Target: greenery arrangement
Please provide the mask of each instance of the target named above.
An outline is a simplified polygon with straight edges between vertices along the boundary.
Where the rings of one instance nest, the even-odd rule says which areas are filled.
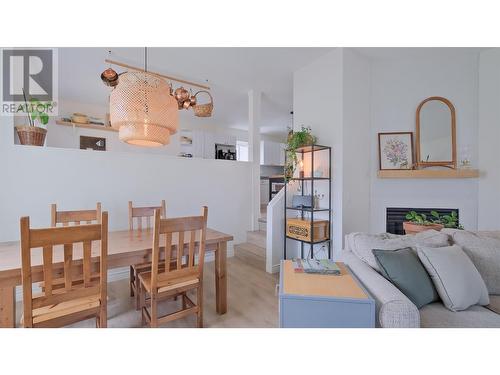
[[[47,107],[51,104],[41,102],[37,99],[31,97],[30,103],[27,107],[27,111],[30,122],[30,126],[35,126],[35,120],[39,120],[42,125],[47,125],[49,121],[49,117],[47,113]]]
[[[286,159],[286,163],[284,167],[284,171],[285,181],[288,182],[293,176],[296,169],[298,163],[297,150],[298,148],[315,144],[317,139],[311,132],[311,128],[302,126],[300,131],[289,130],[287,140]]]
[[[447,228],[464,229],[463,225],[459,223],[457,212],[453,211],[448,215],[439,215],[439,213],[435,211],[431,211],[431,215],[428,219],[426,214],[419,214],[414,211],[411,211],[406,214],[406,219],[410,222],[419,225],[427,225],[440,224]]]

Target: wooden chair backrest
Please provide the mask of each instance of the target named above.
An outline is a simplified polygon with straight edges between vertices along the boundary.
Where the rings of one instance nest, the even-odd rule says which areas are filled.
[[[129,213],[129,230],[134,230],[134,218],[136,218],[137,226],[137,230],[142,230],[143,225],[142,224],[143,220],[141,219],[146,218],[146,228],[151,228],[151,218],[154,217],[155,211],[156,209],[160,209],[161,217],[164,218],[166,217],[166,205],[165,200],[162,200],[160,206],[140,207],[133,207],[132,201],[128,201]]]
[[[32,313],[34,309],[96,294],[100,294],[101,301],[106,301],[108,237],[108,213],[103,211],[98,224],[31,229],[29,216],[20,218],[21,242],[22,276],[24,319],[24,326],[29,327],[33,326]],[[43,250],[43,272],[45,286],[41,296],[33,298],[32,294],[31,259],[33,249],[39,249]],[[53,278],[53,246],[63,245],[64,251],[64,288],[52,290],[54,283],[58,281]],[[92,283],[91,278],[92,266],[91,259],[92,241],[100,241],[99,281]],[[83,260],[73,260],[73,245],[81,242],[83,247]],[[83,283],[75,285],[72,278],[74,268],[83,269]]]
[[[152,261],[152,276],[151,283],[153,291],[160,279],[167,279],[193,275],[194,274],[202,275],[204,260],[208,210],[205,205],[202,209],[202,216],[197,216],[161,219],[160,214],[160,210],[155,210],[154,223]],[[163,260],[165,263],[164,271],[159,274],[160,253],[161,249],[160,244],[160,239],[161,235],[165,235],[164,250],[164,256]],[[184,257],[185,240],[189,235],[188,250],[187,256]],[[198,247],[198,263],[195,265],[196,249]],[[172,271],[170,266],[172,262],[177,265]],[[175,252],[172,250],[175,245]],[[199,232],[197,241],[197,231]]]
[[[72,223],[75,225],[79,225],[83,223],[90,224],[94,221],[97,223],[100,223],[101,215],[101,203],[97,202],[95,210],[86,210],[64,211],[57,211],[57,205],[52,203],[51,208],[51,227],[56,227],[58,223],[63,225],[61,226],[67,226]]]

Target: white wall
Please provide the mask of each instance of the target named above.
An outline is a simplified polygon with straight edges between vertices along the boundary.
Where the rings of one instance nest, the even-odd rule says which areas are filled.
[[[312,127],[312,133],[318,137],[318,143],[332,147],[332,206],[333,210],[332,221],[332,231],[333,247],[338,254],[342,248],[342,218],[343,208],[342,201],[343,155],[343,115],[342,111],[343,101],[343,78],[342,74],[343,56],[343,50],[338,48],[294,73],[294,98],[293,102],[294,118],[294,129],[299,129],[302,125]],[[327,194],[327,188],[321,190],[318,185],[318,191]]]
[[[0,218],[0,241],[18,240],[19,236],[19,217],[29,215],[34,226],[49,226],[49,203],[56,203],[63,209],[78,209],[94,206],[96,201],[101,201],[104,209],[110,212],[110,230],[125,229],[128,225],[127,201],[132,200],[139,205],[150,205],[166,199],[168,216],[176,216],[197,214],[203,205],[209,206],[209,227],[234,235],[235,243],[244,242],[250,225],[251,164],[242,162],[199,159],[187,159],[161,155],[120,152],[107,152],[14,145],[12,141],[13,137],[12,120],[7,117],[0,117],[0,200],[2,211]]]
[[[485,230],[496,230],[500,229],[500,225],[498,219],[498,215],[500,211],[500,155],[499,151],[500,139],[500,49],[496,48],[487,50],[481,53],[480,57],[479,72],[479,124],[478,155],[479,167],[482,172],[479,181],[478,228]]]
[[[488,130],[479,145],[490,150],[478,152],[478,107],[479,67],[478,52],[467,49],[452,53],[437,49],[435,54],[406,54],[396,49],[387,54],[380,54],[371,57],[362,55],[356,49],[340,48],[297,71],[294,76],[294,125],[296,129],[303,125],[310,125],[320,142],[333,147],[333,235],[336,251],[341,250],[343,234],[354,231],[385,232],[386,207],[418,207],[459,208],[463,225],[469,229],[478,229],[478,179],[402,180],[377,178],[378,162],[378,133],[393,131],[415,131],[415,111],[421,101],[430,96],[442,96],[450,99],[456,108],[457,122],[457,145],[458,157],[462,156],[465,145],[470,150],[473,167],[478,167],[478,157],[482,154],[479,167],[483,170],[487,170],[490,177],[489,183],[483,183],[483,190],[488,192],[484,205],[488,204],[494,191],[500,191],[499,175],[490,173],[494,163],[499,164],[492,139],[500,139],[497,134],[500,117],[498,106],[500,99],[500,73],[495,71],[496,76],[485,95],[494,94],[487,105],[491,107],[485,126]],[[500,63],[500,52],[495,59],[484,63],[485,68],[498,70]],[[491,220],[500,207],[491,206],[490,213],[486,214],[483,221]]]
[[[463,54],[450,56],[438,52],[432,56],[408,58],[399,58],[395,57],[374,59],[371,65],[371,133],[370,137],[371,147],[371,213],[370,232],[385,232],[385,207],[416,207],[459,208],[460,218],[465,227],[469,229],[477,229],[478,179],[422,180],[417,179],[407,180],[377,179],[378,161],[378,146],[377,133],[395,131],[415,131],[415,116],[416,108],[422,100],[430,96],[442,96],[447,98],[455,105],[457,118],[457,147],[459,159],[463,145],[470,145],[473,166],[477,168],[478,154],[477,140],[478,136],[477,106],[478,96],[478,55],[464,49]]]
[[[368,213],[370,209],[370,172],[371,166],[369,162],[371,145],[370,138],[365,135],[370,134],[370,88],[371,82],[369,61],[352,49],[344,49],[343,54],[343,161],[343,197],[342,218],[343,226],[342,231],[343,235],[357,231],[370,232],[370,219]]]

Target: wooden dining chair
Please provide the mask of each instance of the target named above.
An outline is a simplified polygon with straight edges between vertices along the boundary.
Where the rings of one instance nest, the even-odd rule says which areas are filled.
[[[66,227],[72,225],[90,224],[95,223],[100,223],[101,217],[101,203],[97,201],[95,210],[88,210],[90,209],[82,210],[58,211],[55,203],[50,205],[51,219],[51,227],[56,227],[61,226]],[[83,276],[81,273],[77,278],[75,274],[72,281],[75,283],[79,283],[83,282]],[[54,282],[53,289],[56,289],[64,286],[64,281],[59,279],[59,282]],[[42,282],[38,284],[44,291],[45,283]],[[98,277],[98,275],[94,275],[93,277]]]
[[[86,210],[64,211],[57,211],[57,204],[51,204],[51,227],[56,227],[59,223],[63,226],[67,226],[72,224],[79,225],[83,223],[90,224],[93,222],[99,223],[101,218],[101,203],[97,202],[95,210]]]
[[[162,218],[166,218],[166,205],[165,200],[162,200],[160,206],[134,207],[132,201],[128,201],[129,223],[129,229],[132,233],[134,230],[134,221],[136,222],[138,231],[143,230],[143,219],[145,219],[145,229],[152,229],[151,224],[151,220],[154,216],[155,210],[159,208]],[[140,289],[137,282],[139,273],[151,270],[151,261],[133,265],[130,266],[130,297],[136,297],[136,310],[139,310],[140,293]]]
[[[103,211],[98,224],[31,229],[29,217],[22,217],[20,221],[23,301],[23,315],[21,319],[21,325],[25,327],[59,327],[95,317],[97,327],[105,328],[107,324],[107,264],[108,242],[108,213]],[[43,272],[43,278],[45,287],[41,294],[33,295],[32,288],[32,273]],[[37,251],[41,251],[43,260],[41,267],[36,266],[32,267],[32,255]],[[98,241],[100,249],[98,262],[92,260],[92,247],[93,241]],[[59,261],[59,250],[63,250],[63,268],[62,273],[53,266]],[[82,259],[73,259],[74,253],[74,244],[80,245],[77,250],[83,253]],[[83,274],[83,283],[73,283],[73,274]],[[60,285],[62,280],[62,288],[53,288],[53,284]],[[95,276],[96,262],[99,266],[96,278]]]
[[[201,216],[161,219],[159,210],[155,210],[152,252],[152,271],[139,274],[139,279],[141,290],[141,306],[142,322],[152,327],[156,327],[161,324],[193,314],[197,314],[197,327],[203,327],[203,271],[208,210],[207,206],[203,208]],[[174,296],[182,296],[182,308],[176,312],[160,317],[158,315],[158,301]],[[187,291],[197,290],[196,304],[187,295]],[[160,254],[160,235],[165,237],[162,260]],[[184,239],[189,236],[189,241],[186,255]],[[171,269],[170,264],[174,259],[176,264],[175,269]],[[149,310],[146,301],[146,295],[150,295]],[[164,263],[163,270],[160,269],[160,262]]]

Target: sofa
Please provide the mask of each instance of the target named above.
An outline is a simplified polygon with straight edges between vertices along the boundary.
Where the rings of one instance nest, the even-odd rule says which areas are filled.
[[[377,327],[388,328],[416,328],[420,327],[431,328],[472,328],[493,327],[500,328],[500,315],[483,306],[475,305],[465,310],[455,312],[448,309],[440,302],[435,302],[424,306],[419,309],[401,291],[382,275],[371,257],[371,249],[383,247],[387,250],[394,250],[398,248],[408,246],[414,248],[418,241],[423,241],[426,246],[442,247],[457,244],[469,255],[488,287],[488,292],[493,291],[490,295],[490,305],[500,306],[500,265],[498,261],[500,257],[500,231],[486,232],[473,232],[445,229],[440,232],[430,230],[416,236],[399,236],[387,233],[376,235],[361,233],[353,233],[346,235],[343,259],[376,301],[376,321]],[[489,251],[487,258],[481,258],[482,250]],[[474,251],[479,251],[479,258],[475,257]],[[466,251],[470,246],[472,253]]]

